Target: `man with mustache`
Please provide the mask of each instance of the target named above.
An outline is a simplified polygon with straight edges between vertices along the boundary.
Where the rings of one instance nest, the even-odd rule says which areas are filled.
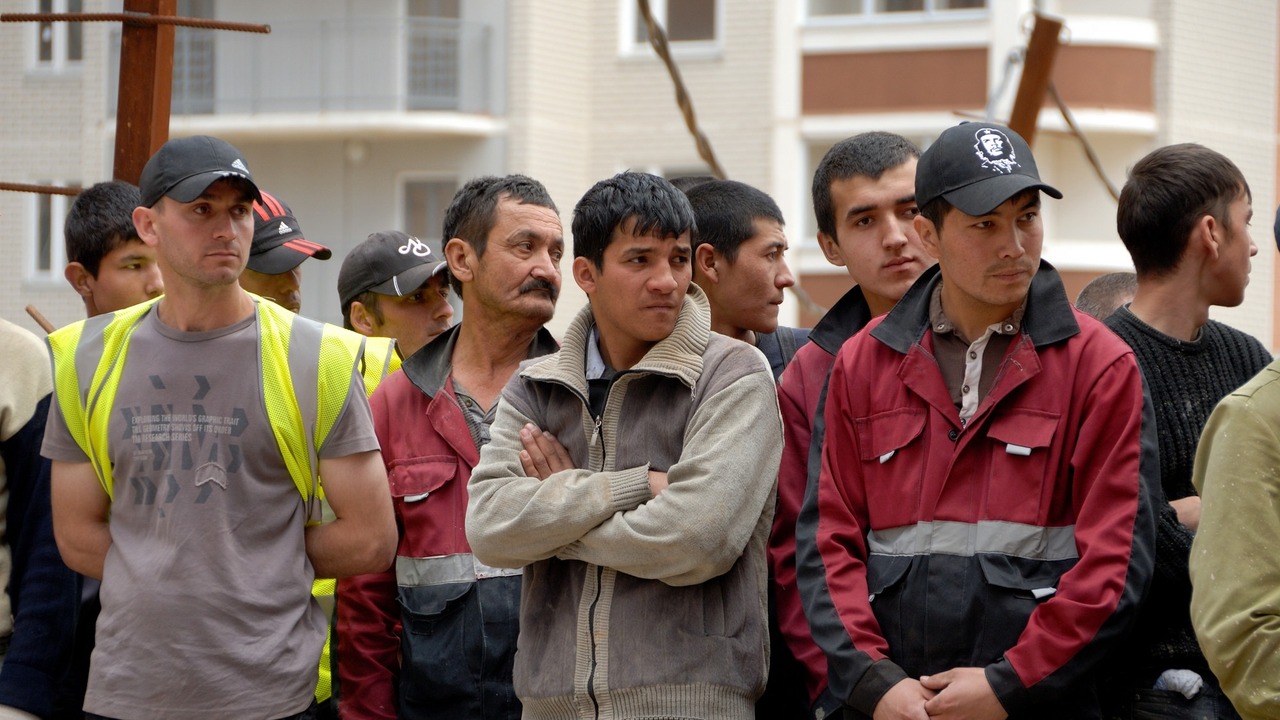
[[[426,243],[402,231],[390,230],[372,234],[348,253],[339,271],[338,287],[344,326],[368,337],[389,337],[395,339],[401,358],[408,358],[449,328],[454,311],[448,300],[450,291],[447,263],[434,254]]]
[[[406,358],[401,370],[387,377],[370,399],[401,533],[394,567],[385,572],[340,581],[338,591],[340,706],[344,719],[438,718],[518,720],[522,709],[512,687],[512,665],[516,649],[521,570],[488,567],[472,555],[464,530],[468,478],[490,436],[501,390],[522,361],[556,351],[558,345],[543,325],[552,318],[560,287],[560,262],[564,248],[562,226],[554,203],[540,182],[521,175],[472,179],[456,193],[444,219],[445,254],[449,280],[462,300],[464,320]]]
[[[1158,487],[1155,429],[1137,365],[1129,348],[1100,323],[1071,307],[1055,269],[1040,260],[1043,233],[1039,196],[1062,196],[1040,179],[1028,145],[1011,129],[987,123],[965,123],[947,130],[921,156],[916,170],[917,234],[938,265],[925,271],[894,308],[845,343],[835,358],[825,401],[820,473],[807,492],[797,527],[797,556],[814,551],[820,562],[799,564],[799,583],[814,638],[827,654],[831,692],[855,713],[876,718],[1077,718],[1098,716],[1097,667],[1131,623],[1152,571],[1154,536],[1153,497]]]

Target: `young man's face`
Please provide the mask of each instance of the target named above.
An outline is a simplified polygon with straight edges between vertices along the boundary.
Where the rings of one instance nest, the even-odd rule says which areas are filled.
[[[252,211],[253,198],[247,186],[230,180],[219,180],[211,184],[200,197],[190,203],[180,203],[168,197],[162,198],[154,208],[137,208],[134,215],[135,224],[143,241],[156,249],[168,285],[177,280],[192,288],[223,286],[237,282],[246,265],[254,230]]]
[[[378,296],[378,314],[382,319],[373,318],[370,335],[395,338],[402,356],[406,358],[448,329],[453,315],[453,309],[448,301],[449,287],[446,275],[442,272],[435,275],[414,292],[402,297],[383,295]]]
[[[598,269],[588,258],[580,257],[574,259],[574,277],[589,297],[594,318],[601,337],[602,352],[610,366],[617,370],[627,369],[639,361],[647,351],[673,331],[692,277],[690,232],[686,232],[677,237],[659,237],[653,234],[633,235],[634,219],[629,219],[616,228]]]
[[[158,296],[163,293],[163,283],[157,263],[155,249],[146,245],[136,237],[118,245],[100,259],[97,278],[86,275],[85,280],[89,293],[86,297],[89,313],[93,315],[116,311]]]
[[[917,160],[913,158],[902,164],[886,171],[878,178],[856,176],[835,181],[830,185],[837,238],[819,232],[819,242],[828,261],[837,266],[844,266],[854,282],[860,286],[874,316],[887,312],[934,261],[926,252],[913,225],[918,210],[915,200],[915,175]]]
[[[1216,223],[1219,230],[1218,258],[1214,267],[1209,292],[1210,304],[1228,307],[1238,306],[1243,302],[1245,290],[1248,284],[1252,257],[1257,254],[1257,248],[1250,236],[1249,227],[1253,213],[1251,201],[1247,194],[1243,193],[1228,206],[1229,227],[1223,222]]]
[[[255,271],[246,267],[239,279],[240,285],[246,290],[271,300],[293,312],[300,312],[301,304],[300,286],[301,276],[301,263],[292,269],[279,274],[266,274]]]
[[[737,257],[730,263],[723,254],[706,247],[713,253],[714,277],[698,281],[712,300],[712,328],[731,336],[737,336],[742,332],[771,333],[777,329],[779,308],[784,299],[784,289],[796,283],[784,257],[788,244],[782,225],[769,218],[758,218],[753,221],[753,236],[739,245]]]
[[[1008,317],[1021,304],[1038,269],[1043,239],[1039,191],[1033,189],[1014,196],[986,215],[972,217],[956,208],[948,210],[939,229],[923,216],[916,218],[915,224],[927,250],[940,263],[943,281],[942,302],[947,315],[962,326],[976,322],[985,326]]]
[[[469,276],[460,278],[473,286],[475,301],[485,306],[494,315],[517,315],[541,325],[551,320],[561,285],[560,263],[564,250],[562,226],[558,214],[549,208],[503,197],[494,210],[495,222],[489,233],[483,255],[478,257],[468,249]]]

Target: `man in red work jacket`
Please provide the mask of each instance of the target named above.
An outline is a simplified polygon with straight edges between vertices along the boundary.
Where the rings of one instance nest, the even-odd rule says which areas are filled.
[[[916,172],[917,233],[938,265],[921,276],[894,309],[848,341],[835,358],[822,417],[826,441],[797,526],[799,584],[815,639],[828,656],[831,691],[854,712],[876,718],[1077,718],[1098,715],[1094,673],[1107,650],[1129,626],[1152,572],[1154,540],[1153,492],[1158,492],[1157,436],[1132,351],[1099,323],[1071,308],[1055,269],[1040,259],[1043,234],[1039,197],[1062,195],[1041,181],[1027,143],[1010,129],[993,124],[967,123],[946,130],[920,158]]]
[[[564,249],[562,226],[554,203],[539,182],[520,175],[475,178],[458,191],[445,215],[445,254],[454,291],[461,297],[464,319],[405,360],[402,370],[387,377],[370,400],[400,528],[396,564],[389,572],[353,578],[338,584],[338,621],[342,718],[362,720],[377,718],[456,718],[460,720],[518,720],[522,709],[512,687],[512,667],[516,648],[521,571],[488,567],[473,557],[464,531],[468,479],[488,436],[501,390],[522,360],[556,351],[557,344],[543,326],[552,317],[561,284],[560,260]]]

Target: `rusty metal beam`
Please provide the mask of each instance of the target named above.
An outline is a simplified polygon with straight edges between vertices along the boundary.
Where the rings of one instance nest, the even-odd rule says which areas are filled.
[[[1059,36],[1064,23],[1060,20],[1036,13],[1034,28],[1028,45],[1023,70],[1008,126],[1023,137],[1029,146],[1033,148],[1039,113],[1044,104],[1059,44]]]
[[[28,192],[38,194],[76,196],[81,192],[82,188],[75,186],[58,186],[5,182],[0,182],[0,191]]]
[[[124,23],[122,33],[117,118],[113,175],[115,179],[137,184],[146,161],[168,138],[173,69],[174,25],[144,25],[140,23]],[[155,15],[174,15],[177,0],[125,0],[125,11]]]
[[[271,31],[269,25],[261,24],[223,21],[201,18],[193,18],[169,15],[144,15],[132,13],[6,13],[0,15],[0,22],[117,22],[147,26],[166,25],[206,29],[248,32],[267,34]]]

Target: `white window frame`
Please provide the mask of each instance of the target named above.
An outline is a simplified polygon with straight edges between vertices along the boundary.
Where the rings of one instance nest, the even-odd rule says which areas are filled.
[[[41,23],[32,23],[33,28],[31,36],[32,43],[30,57],[31,67],[36,69],[58,71],[81,67],[84,59],[87,24],[81,25],[81,36],[80,59],[76,60],[68,59],[70,22],[60,21],[49,24],[52,35],[51,60],[42,60],[40,56],[41,38],[40,39]],[[68,13],[68,0],[51,0],[51,13]],[[31,0],[32,12],[38,13],[42,11],[40,7],[40,0]],[[83,1],[79,12],[86,12]]]
[[[968,9],[937,9],[936,4],[939,0],[923,0],[924,10],[917,12],[882,12],[875,9],[876,0],[860,0],[860,10],[853,13],[837,15],[812,15],[810,0],[804,0],[804,22],[808,25],[847,25],[852,24],[924,22],[930,23],[964,21],[985,18],[990,11],[993,0],[986,0],[986,6],[982,8]]]
[[[29,239],[26,249],[26,272],[28,280],[35,282],[57,282],[62,280],[66,263],[64,229],[66,216],[76,197],[67,195],[53,194],[47,195],[32,193],[28,202],[29,229],[26,235]],[[48,270],[39,268],[40,243],[39,226],[40,204],[45,201],[49,202],[50,212],[49,235],[49,266]],[[41,180],[35,184],[63,187],[78,186],[78,182],[62,180],[49,181]]]
[[[636,0],[619,0],[618,52],[621,57],[655,57],[656,53],[648,42],[636,42],[635,38],[639,24],[643,22]],[[724,0],[714,0],[714,36],[711,40],[699,41],[670,41],[670,46],[673,56],[687,58],[710,58],[719,57],[723,49],[725,13]],[[682,0],[650,0],[651,11],[665,28],[668,4]]]

